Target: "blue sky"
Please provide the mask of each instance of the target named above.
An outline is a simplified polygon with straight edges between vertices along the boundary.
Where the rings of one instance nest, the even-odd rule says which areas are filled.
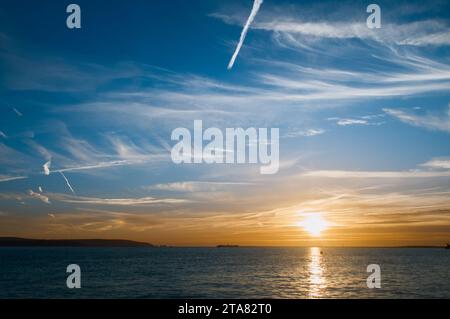
[[[304,211],[321,211],[335,226],[325,240],[331,244],[415,243],[423,241],[429,231],[436,235],[428,240],[442,241],[450,232],[450,107],[450,5],[447,0],[424,4],[418,1],[378,1],[382,11],[382,29],[367,29],[366,1],[264,1],[251,27],[232,70],[226,70],[253,1],[78,1],[82,14],[82,29],[70,31],[65,25],[67,3],[60,1],[3,1],[0,7],[0,151],[1,155],[0,178],[0,234],[48,237],[125,237],[176,244],[211,244],[224,240],[253,244],[310,244],[312,239],[293,226]],[[202,119],[205,127],[280,127],[280,172],[273,176],[260,176],[257,165],[175,165],[170,161],[171,131],[178,127],[192,128],[194,119]],[[372,226],[380,232],[365,242],[365,231]],[[51,175],[43,175],[43,164],[51,160]],[[385,228],[396,225],[398,231],[386,234]],[[69,188],[60,172],[66,176],[74,192]],[[273,234],[286,234],[273,241]]]

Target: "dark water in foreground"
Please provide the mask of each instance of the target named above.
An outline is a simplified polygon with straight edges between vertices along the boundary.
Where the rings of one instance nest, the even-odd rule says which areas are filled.
[[[424,298],[450,298],[450,251],[442,249],[363,248],[233,248],[5,248],[0,248],[0,298]],[[66,266],[73,263],[81,267],[81,289],[66,289]],[[366,283],[368,275],[366,268],[368,264],[380,264],[382,289],[368,289]]]

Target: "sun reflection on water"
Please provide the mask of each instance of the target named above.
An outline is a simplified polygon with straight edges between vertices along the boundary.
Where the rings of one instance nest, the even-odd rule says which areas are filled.
[[[309,298],[321,298],[326,287],[326,279],[324,275],[324,271],[323,258],[322,253],[320,248],[316,247],[311,247],[310,252],[309,275]]]

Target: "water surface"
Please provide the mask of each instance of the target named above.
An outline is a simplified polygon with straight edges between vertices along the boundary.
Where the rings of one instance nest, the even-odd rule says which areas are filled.
[[[389,248],[158,248],[52,248],[0,248],[0,298],[426,298],[450,298],[450,251],[443,249]],[[67,289],[66,284],[66,266],[73,263],[80,265],[82,273],[81,289]],[[367,276],[366,267],[370,264],[379,264],[381,268],[382,289],[368,289],[366,283]]]

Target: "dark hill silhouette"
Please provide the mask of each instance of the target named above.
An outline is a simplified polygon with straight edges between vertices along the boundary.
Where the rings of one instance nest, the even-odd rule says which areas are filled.
[[[0,247],[153,247],[153,245],[148,243],[132,241],[130,240],[100,239],[67,239],[69,240],[61,239],[32,239],[12,237],[0,237]]]

